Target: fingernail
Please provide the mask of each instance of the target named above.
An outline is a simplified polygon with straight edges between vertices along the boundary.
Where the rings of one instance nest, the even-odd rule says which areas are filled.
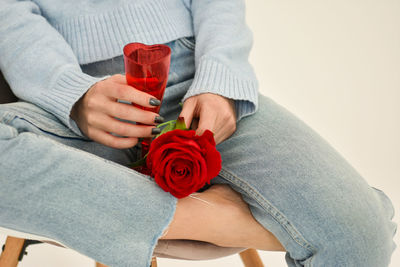
[[[164,118],[161,116],[156,116],[154,122],[157,123],[163,123],[164,122]]]
[[[160,133],[161,133],[161,129],[159,128],[152,128],[152,132],[151,130],[152,135],[156,135]]]
[[[153,106],[159,106],[161,104],[160,100],[159,100],[155,98],[152,98],[149,100],[149,104]]]

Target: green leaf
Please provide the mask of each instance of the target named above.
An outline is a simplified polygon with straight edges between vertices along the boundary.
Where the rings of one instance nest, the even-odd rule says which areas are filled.
[[[161,135],[165,133],[176,129],[187,130],[188,130],[185,124],[184,119],[183,117],[177,117],[179,118],[175,120],[171,120],[158,125],[157,124],[157,128],[162,128],[162,131],[154,138],[158,138]]]
[[[132,163],[129,165],[128,166],[128,167],[133,168],[143,166],[145,165],[147,157],[149,153],[148,151],[145,156],[141,159],[137,160],[137,161]]]
[[[130,164],[129,166],[128,164],[128,167],[133,168],[143,166],[145,165],[147,156],[147,153],[146,156],[143,158],[135,162]]]
[[[168,121],[164,126],[165,126],[160,133],[161,134],[159,134],[154,138],[156,138],[165,133],[174,129],[175,129],[176,120],[170,120],[172,121]]]
[[[157,125],[156,127],[159,128],[163,127],[169,124],[171,124],[171,122],[175,122],[175,120],[170,120],[172,121],[168,121]]]
[[[176,119],[176,124],[175,129],[188,130],[187,128],[183,117],[178,117],[177,121]]]

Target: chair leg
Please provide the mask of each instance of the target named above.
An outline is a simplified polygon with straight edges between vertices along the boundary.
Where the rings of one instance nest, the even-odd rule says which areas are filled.
[[[0,267],[15,267],[17,266],[19,261],[19,257],[24,245],[25,239],[24,239],[8,236],[5,243],[4,250],[1,255],[0,258]]]
[[[256,249],[248,249],[246,250],[239,253],[245,267],[264,267],[264,265]]]
[[[98,262],[96,262],[96,267],[108,267],[108,266]],[[0,265],[0,267],[1,267],[1,266]]]
[[[157,261],[156,257],[152,257],[151,266],[152,267],[157,267]]]

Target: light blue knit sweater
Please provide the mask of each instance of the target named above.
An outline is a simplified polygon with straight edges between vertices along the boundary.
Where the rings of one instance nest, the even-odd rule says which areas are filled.
[[[92,77],[82,72],[80,65],[108,59],[121,55],[123,46],[129,42],[156,43],[165,43],[182,37],[195,36],[196,43],[195,52],[196,73],[192,84],[183,100],[191,96],[206,92],[218,94],[235,100],[238,119],[255,112],[257,105],[258,84],[251,66],[247,61],[252,42],[252,35],[245,22],[245,9],[244,0],[105,0],[101,1],[85,0],[34,0],[30,1],[0,0],[0,68],[15,94],[21,99],[31,102],[54,114],[66,125],[73,129],[69,115],[73,105],[92,85],[103,78]]]

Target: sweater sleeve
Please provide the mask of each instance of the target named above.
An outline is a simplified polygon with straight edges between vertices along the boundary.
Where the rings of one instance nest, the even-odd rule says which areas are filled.
[[[189,97],[206,92],[218,94],[235,100],[236,111],[238,120],[255,112],[258,105],[258,83],[254,72],[248,61],[248,57],[252,44],[252,34],[245,21],[245,5],[244,0],[193,0],[187,2],[192,14],[196,45],[195,48],[195,58],[196,70],[194,80],[186,95],[184,96],[183,101]]]
[[[0,0],[0,68],[14,93],[19,98],[37,105],[58,117],[62,122],[78,134],[82,135],[73,122],[69,115],[73,105],[93,84],[102,79],[89,76],[82,72],[77,59],[68,43],[48,22],[41,14],[39,7],[32,1]]]

